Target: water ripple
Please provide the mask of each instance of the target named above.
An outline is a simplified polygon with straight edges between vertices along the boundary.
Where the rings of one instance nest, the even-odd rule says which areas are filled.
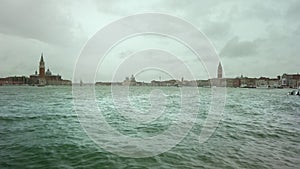
[[[199,144],[198,139],[208,112],[211,94],[209,89],[200,89],[200,102],[190,103],[190,111],[199,112],[196,123],[188,134],[177,146],[166,152],[156,156],[147,158],[126,158],[112,154],[97,146],[87,135],[81,127],[73,107],[71,87],[49,87],[41,88],[22,86],[17,87],[11,86],[2,86],[0,90],[0,150],[0,168],[296,168],[300,166],[299,156],[300,152],[300,98],[286,96],[287,90],[263,90],[241,89],[228,89],[227,101],[223,118],[218,127],[209,140],[203,144]],[[180,95],[177,88],[160,88],[168,97],[167,108],[163,115],[150,123],[137,123],[121,115],[115,107],[123,105],[113,105],[109,87],[97,87],[97,104],[110,125],[122,133],[132,137],[149,137],[157,135],[166,130],[173,121],[174,117],[180,107]],[[149,87],[131,89],[130,101],[138,110],[149,110],[149,94],[153,88]],[[200,104],[200,110],[194,110],[196,104]],[[187,123],[192,119],[185,119]],[[110,144],[109,139],[106,144]]]

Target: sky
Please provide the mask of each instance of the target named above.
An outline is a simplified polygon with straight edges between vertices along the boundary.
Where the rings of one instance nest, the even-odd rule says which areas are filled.
[[[0,0],[0,77],[24,75],[28,76],[37,70],[41,53],[43,52],[46,65],[54,74],[60,74],[65,79],[89,81],[84,73],[79,77],[73,77],[78,60],[89,41],[93,37],[106,26],[127,16],[145,13],[162,13],[179,18],[193,25],[206,36],[220,58],[226,77],[235,77],[239,76],[256,77],[264,76],[275,77],[284,73],[300,73],[299,55],[300,51],[299,43],[300,39],[300,0],[253,0],[249,1],[239,0],[184,0],[153,0],[149,1],[131,0],[89,0],[83,1],[61,0],[49,0],[45,1],[35,0]],[[206,79],[214,76],[208,76],[205,67],[200,62],[196,62],[194,54],[181,43],[168,37],[147,34],[128,38],[119,43],[107,53],[106,57],[98,65],[96,72],[95,81],[111,81],[113,76],[116,81],[121,81],[132,74],[137,75],[137,80],[144,81],[175,78],[196,79]],[[143,65],[147,63],[151,64],[158,63],[162,64],[169,71],[154,70],[138,70],[136,65]],[[193,76],[180,66],[180,62],[192,68]],[[89,64],[85,66],[82,71],[89,69]],[[144,52],[154,48],[154,52]],[[117,72],[118,76],[114,76]]]

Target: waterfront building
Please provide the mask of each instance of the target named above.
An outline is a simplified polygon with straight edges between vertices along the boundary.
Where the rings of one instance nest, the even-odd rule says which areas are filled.
[[[259,88],[269,88],[270,87],[269,84],[269,78],[263,77],[259,77],[261,78],[256,79],[255,84],[256,87]]]
[[[198,82],[195,80],[187,81],[189,80],[184,80],[182,83],[183,86],[192,86],[197,87],[198,86]]]
[[[96,85],[103,86],[108,86],[115,85],[118,86],[123,84],[120,82],[96,82]]]
[[[135,75],[131,75],[130,79],[129,77],[126,77],[122,84],[122,85],[131,86],[135,86],[137,84],[134,76]]]
[[[181,84],[179,80],[171,79],[173,80],[160,81],[152,80],[151,82],[151,86],[176,86],[177,85],[178,87],[179,83]]]
[[[256,87],[259,88],[278,88],[280,87],[279,83],[280,77],[276,78],[261,77],[257,79],[256,80]]]
[[[226,87],[234,87],[235,88],[240,87],[240,79],[238,78],[227,78],[225,79],[226,83]]]
[[[286,74],[286,73],[282,75],[280,81],[281,86],[285,88],[299,88],[300,84],[300,75],[299,73],[295,74]]]
[[[240,81],[240,87],[245,88],[255,88],[256,86],[256,82],[257,78],[250,78],[241,76]]]
[[[12,77],[0,78],[0,85],[23,85],[28,84],[29,78],[24,76],[10,76]]]
[[[209,80],[197,80],[197,83],[198,87],[210,87],[211,85]]]
[[[272,78],[268,80],[268,84],[270,88],[280,88],[280,84],[279,83],[280,79],[280,75],[278,78]]]
[[[226,85],[226,79],[224,78],[212,78],[214,79],[209,79],[210,83],[211,86],[214,87],[225,87]]]

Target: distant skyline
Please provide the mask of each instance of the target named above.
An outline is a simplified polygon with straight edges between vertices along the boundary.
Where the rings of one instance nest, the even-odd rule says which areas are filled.
[[[19,75],[32,75],[38,68],[38,61],[43,51],[46,67],[63,76],[64,79],[72,79],[73,72],[77,57],[86,43],[95,33],[106,25],[120,18],[138,13],[151,12],[157,12],[172,15],[183,19],[191,23],[206,35],[215,47],[220,57],[226,77],[235,77],[239,76],[258,77],[262,76],[275,77],[284,73],[300,73],[300,62],[299,58],[300,49],[297,44],[300,40],[300,1],[295,0],[283,1],[260,1],[256,0],[250,1],[235,0],[225,1],[220,0],[204,1],[157,0],[151,1],[108,1],[88,0],[83,3],[65,0],[60,1],[56,0],[52,1],[26,0],[22,1],[12,0],[0,0],[0,77]],[[104,61],[104,65],[97,73],[96,81],[111,81],[110,77],[116,66],[123,62],[125,58],[142,49],[157,48],[162,48],[179,56],[182,61],[189,64],[199,71],[195,78],[204,79],[208,78],[202,65],[193,64],[192,55],[178,43],[169,39],[157,36],[142,36],[129,39],[120,44],[108,54],[108,58]],[[147,81],[154,79],[169,79],[158,72],[147,72],[136,79]],[[170,66],[174,66],[172,60],[162,56],[156,60]],[[178,67],[177,79],[190,78]],[[129,76],[136,73],[128,71],[119,76]],[[145,60],[139,62],[150,62],[155,60],[149,58]],[[132,67],[140,63],[132,63]]]

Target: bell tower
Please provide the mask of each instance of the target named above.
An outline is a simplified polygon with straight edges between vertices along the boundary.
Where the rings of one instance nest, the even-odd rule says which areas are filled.
[[[221,63],[219,61],[218,69],[217,78],[220,79],[222,78],[222,71],[223,71]]]
[[[43,58],[43,54],[42,52],[39,64],[39,76],[40,78],[44,78],[45,76],[45,63]]]

